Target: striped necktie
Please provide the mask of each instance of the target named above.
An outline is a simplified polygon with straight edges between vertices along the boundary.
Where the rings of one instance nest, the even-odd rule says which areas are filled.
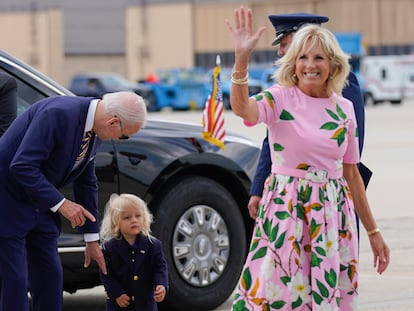
[[[76,161],[80,161],[83,160],[86,154],[91,140],[94,135],[94,131],[92,130],[86,132],[83,138],[80,149],[79,154],[76,160]]]

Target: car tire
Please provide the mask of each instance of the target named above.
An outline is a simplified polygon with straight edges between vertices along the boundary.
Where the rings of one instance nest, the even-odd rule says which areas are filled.
[[[157,104],[157,99],[153,91],[151,91],[145,99],[144,99],[146,103],[147,107],[147,111],[150,112],[155,112],[160,110]]]
[[[231,110],[231,105],[230,98],[229,94],[223,94],[223,105],[226,110]]]
[[[211,310],[224,303],[232,293],[238,281],[247,251],[246,230],[238,205],[231,195],[223,186],[211,179],[203,177],[191,177],[177,182],[162,199],[157,210],[153,227],[154,235],[163,241],[164,254],[168,265],[170,286],[165,303],[161,305],[162,310],[198,311]],[[180,249],[184,255],[180,258]]]
[[[366,93],[365,96],[364,100],[365,106],[370,107],[377,105],[378,103],[374,98],[372,94],[368,93]]]

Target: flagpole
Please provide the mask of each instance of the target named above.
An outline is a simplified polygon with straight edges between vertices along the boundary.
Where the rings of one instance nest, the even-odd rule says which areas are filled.
[[[213,85],[211,97],[211,100],[213,103],[216,102],[217,97],[218,77],[219,74],[221,70],[221,61],[220,56],[221,55],[217,54],[216,59],[216,65],[213,71]],[[211,123],[210,121],[210,126],[209,130],[211,134],[214,131],[215,121],[216,105],[211,105],[210,113],[210,117],[212,121]]]
[[[219,53],[216,58],[216,65],[213,70],[212,77],[213,79],[211,92],[207,100],[206,105],[204,109],[202,123],[203,121],[203,133],[202,135],[205,140],[220,147],[220,148],[224,148],[224,138],[225,134],[224,123],[224,108],[222,100],[222,94],[220,82],[221,61]]]

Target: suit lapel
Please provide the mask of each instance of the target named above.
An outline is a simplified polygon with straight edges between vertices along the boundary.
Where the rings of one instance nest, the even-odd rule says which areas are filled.
[[[78,124],[76,127],[76,133],[73,133],[75,137],[73,141],[76,142],[71,149],[67,148],[71,155],[70,158],[70,165],[67,165],[64,184],[70,183],[73,180],[82,172],[88,162],[86,159],[75,168],[77,169],[73,169],[76,162],[76,159],[79,154],[80,149],[84,135],[84,129],[85,125],[90,102],[85,102],[82,106],[82,110],[79,114],[78,119]],[[86,154],[89,158],[90,153]],[[88,148],[91,149],[93,148]]]
[[[118,254],[120,254],[122,259],[128,267],[130,271],[133,271],[134,269],[134,262],[132,262],[131,257],[132,256],[131,252],[131,248],[128,243],[127,241],[122,238],[123,239],[119,240],[117,244]]]
[[[138,247],[137,252],[135,258],[134,272],[139,274],[142,270],[143,269],[148,269],[148,268],[145,264],[147,256],[150,256],[149,247],[150,249],[150,243],[149,239],[145,236],[141,234],[139,235],[138,235],[136,243]]]
[[[122,259],[131,271],[138,272],[145,261],[146,256],[150,255],[149,253],[150,243],[149,239],[141,234],[138,235],[135,243],[135,248],[134,246],[135,252],[134,261],[132,261],[132,249],[127,242],[123,239],[117,243],[118,253],[121,254]]]

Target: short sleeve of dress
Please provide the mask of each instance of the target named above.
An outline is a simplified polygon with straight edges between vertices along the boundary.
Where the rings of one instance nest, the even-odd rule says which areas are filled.
[[[276,104],[282,97],[281,87],[277,85],[273,85],[273,86],[251,97],[255,100],[258,106],[259,114],[258,119],[256,123],[252,123],[244,121],[245,126],[253,126],[260,123],[264,123],[269,124],[276,120],[278,113],[278,108]]]
[[[359,151],[359,147],[358,132],[356,118],[352,103],[347,99],[342,100],[347,101],[351,104],[346,106],[350,107],[347,112],[349,125],[348,128],[348,141],[347,148],[343,157],[343,163],[355,164],[360,162]]]

